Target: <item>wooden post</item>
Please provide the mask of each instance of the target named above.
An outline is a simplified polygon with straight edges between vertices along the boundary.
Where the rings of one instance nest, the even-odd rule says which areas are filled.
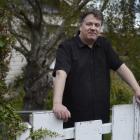
[[[112,140],[133,140],[134,126],[134,108],[133,104],[129,104],[131,105],[115,105],[112,110]]]
[[[135,115],[134,120],[134,140],[140,140],[140,104],[137,103],[135,97],[133,98],[134,110],[134,117]]]
[[[101,140],[102,138],[102,132],[101,134],[102,130],[102,122],[101,120],[97,120],[95,121],[79,122],[75,123],[75,140]]]
[[[44,111],[40,112],[33,112],[31,116],[30,117],[30,123],[32,124],[33,130],[34,131],[40,129],[40,128],[45,129],[45,128],[52,131],[53,132],[58,132],[56,133],[60,134],[60,136],[54,137],[47,136],[44,138],[42,139],[45,140],[63,140],[64,138],[62,137],[63,133],[63,122],[62,120],[58,120],[52,112],[47,111]]]

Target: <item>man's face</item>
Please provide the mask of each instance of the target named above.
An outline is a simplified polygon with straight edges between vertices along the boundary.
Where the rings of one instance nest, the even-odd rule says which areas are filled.
[[[90,14],[88,15],[87,15],[83,21],[80,26],[80,35],[81,39],[88,43],[89,42],[94,42],[97,38],[101,31],[101,20],[100,20],[95,17],[93,16],[95,15]]]

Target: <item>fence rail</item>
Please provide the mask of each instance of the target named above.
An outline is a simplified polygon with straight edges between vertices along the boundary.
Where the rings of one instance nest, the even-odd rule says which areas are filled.
[[[111,133],[112,135],[112,140],[140,140],[140,105],[138,105],[134,100],[134,104],[121,105],[117,105],[112,108],[112,122],[103,124],[101,120],[97,120],[82,122],[76,122],[74,127],[72,128],[63,129],[63,121],[56,119],[55,115],[51,112],[46,111],[40,112],[33,112],[30,116],[30,125],[28,122],[28,128],[22,135],[18,136],[17,136],[16,140],[26,140],[27,137],[29,137],[31,130],[33,131],[37,130],[41,128],[43,129],[47,128],[47,129],[57,133],[61,136],[53,137],[46,136],[43,140],[64,140],[68,139],[73,138],[76,140],[102,140],[102,135],[105,134]]]

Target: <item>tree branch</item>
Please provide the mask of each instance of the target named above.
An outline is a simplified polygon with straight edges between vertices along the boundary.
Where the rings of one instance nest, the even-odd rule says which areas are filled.
[[[16,6],[12,1],[8,0],[7,0],[8,4],[7,5],[8,10],[13,13],[13,15],[21,20],[25,23],[31,28],[33,24],[32,22],[28,17],[23,11],[23,9],[21,10],[22,9],[18,9],[20,8]]]
[[[38,23],[38,27],[40,27],[43,19],[42,10],[40,4],[38,0],[35,0],[37,6],[39,18]]]
[[[30,40],[27,36],[26,38],[25,36],[18,33],[14,30],[12,28],[11,21],[12,20],[8,19],[8,24],[10,33],[14,35],[16,37],[23,38],[21,39],[28,41],[26,42],[30,42]]]
[[[25,51],[27,55],[29,52],[28,50],[22,42],[20,38],[22,37],[23,38],[25,37],[21,35],[17,35],[19,34],[15,32],[12,28],[12,26],[10,20],[8,20],[9,29],[12,35],[13,34],[17,40],[20,44],[22,48],[22,52],[24,49],[24,53]]]
[[[74,7],[75,11],[81,2],[81,0],[74,0],[72,6],[70,7]]]
[[[28,58],[28,54],[24,49],[19,47],[20,46],[12,45],[11,44],[12,48],[13,48],[17,51],[24,55],[26,58],[27,60]]]
[[[16,33],[9,31],[16,37],[22,38],[22,39],[27,41],[28,42],[32,41],[28,38],[22,35],[15,32]]]
[[[27,1],[30,5],[34,11],[36,11],[36,7],[35,6],[31,0],[27,0]]]
[[[34,24],[33,23],[31,20],[30,21],[28,17],[25,13],[25,11],[24,13],[21,9],[19,13],[22,17],[23,15],[23,19],[25,20],[23,20],[26,24],[26,26],[27,24],[29,28],[32,28]]]
[[[110,0],[104,0],[104,2],[101,9],[102,13],[104,11],[109,1]]]
[[[77,11],[81,10],[89,1],[92,1],[90,0],[83,0],[83,2],[81,2],[77,9]]]
[[[19,42],[21,46],[28,55],[29,51],[23,43],[19,37],[16,38],[18,42]]]
[[[7,3],[6,7],[9,11],[9,12],[13,13],[15,17],[19,18],[20,20],[24,21],[24,18],[20,16],[19,15],[19,11],[17,10],[18,8],[13,4],[14,3],[9,0],[7,0],[8,5]]]
[[[33,11],[34,17],[34,19],[37,21],[35,22],[37,27],[40,27],[43,19],[42,10],[40,4],[41,3],[37,0],[33,1],[36,3],[34,5],[33,2],[31,0],[27,0],[28,2],[31,6],[34,12]],[[39,15],[38,16],[38,17],[35,16]]]
[[[54,45],[57,41],[58,40],[61,38],[61,35],[64,29],[65,21],[63,21],[63,22],[60,27],[59,27],[55,33],[54,37],[49,40],[47,45],[48,47],[49,48],[53,46],[54,46]]]

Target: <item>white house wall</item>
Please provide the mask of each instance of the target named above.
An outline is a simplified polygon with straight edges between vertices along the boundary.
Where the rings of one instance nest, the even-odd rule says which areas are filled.
[[[9,65],[9,72],[8,70],[7,75],[5,79],[6,84],[8,85],[12,83],[13,83],[17,76],[21,75],[22,71],[22,69],[26,64],[27,63],[25,58],[22,54],[18,52],[14,49],[11,51],[11,57]]]

